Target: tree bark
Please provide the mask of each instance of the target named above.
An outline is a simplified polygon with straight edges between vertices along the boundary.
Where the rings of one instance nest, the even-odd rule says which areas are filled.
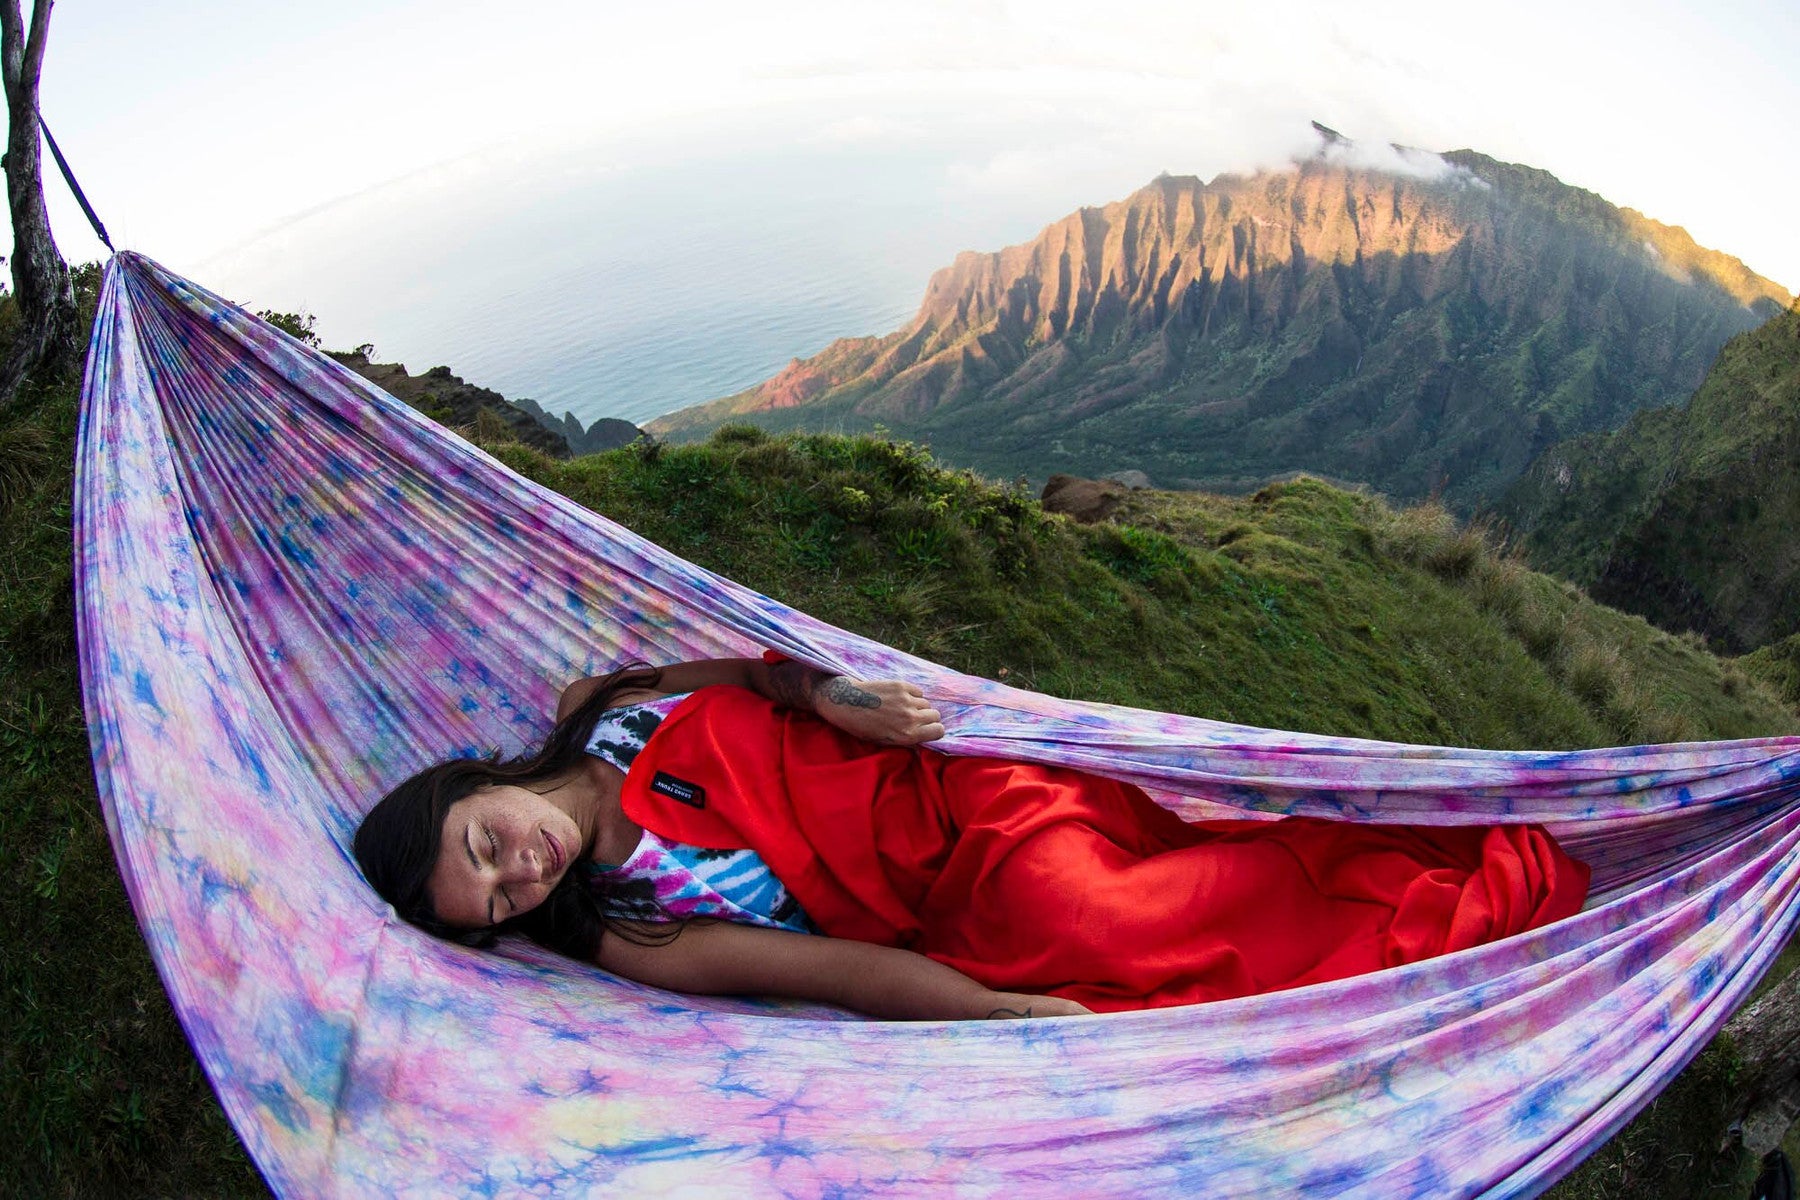
[[[9,118],[6,170],[9,206],[14,236],[12,267],[15,295],[23,325],[4,366],[0,366],[0,413],[11,407],[18,388],[27,376],[44,364],[58,370],[71,366],[79,356],[76,307],[70,273],[52,238],[43,195],[38,100],[40,76],[52,0],[35,0],[28,32],[17,0],[0,0],[0,59]]]
[[[1741,1059],[1746,1073],[1740,1085],[1748,1106],[1754,1106],[1785,1091],[1800,1075],[1800,969],[1794,971],[1733,1017],[1725,1029]]]

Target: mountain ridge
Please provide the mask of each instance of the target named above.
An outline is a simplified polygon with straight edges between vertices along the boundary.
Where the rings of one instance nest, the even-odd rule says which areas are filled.
[[[1720,344],[1788,303],[1787,292],[1729,256],[1700,247],[1685,233],[1532,169],[1467,151],[1393,153],[1399,171],[1354,166],[1340,140],[1288,171],[1214,177],[1163,175],[1124,199],[1066,214],[1029,241],[992,252],[963,252],[931,278],[913,321],[888,335],[842,339],[748,391],[656,419],[648,429],[676,439],[701,435],[726,420],[749,419],[770,429],[888,427],[897,435],[930,441],[941,457],[1001,475],[1091,474],[1139,467],[1161,486],[1238,492],[1296,470],[1362,482],[1405,499],[1440,493],[1466,511],[1499,492],[1542,450],[1569,435],[1617,425],[1637,409],[1672,402],[1696,386]]]

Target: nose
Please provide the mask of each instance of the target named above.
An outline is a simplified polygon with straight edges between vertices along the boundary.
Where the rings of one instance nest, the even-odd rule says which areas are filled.
[[[505,880],[509,883],[529,883],[538,881],[543,876],[543,864],[535,848],[524,847],[512,860],[504,874]]]

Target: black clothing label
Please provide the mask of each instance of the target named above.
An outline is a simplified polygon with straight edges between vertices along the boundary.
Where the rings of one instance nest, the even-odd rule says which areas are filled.
[[[697,809],[705,809],[705,790],[702,786],[681,780],[665,772],[658,772],[654,775],[651,785],[652,791],[671,798]]]

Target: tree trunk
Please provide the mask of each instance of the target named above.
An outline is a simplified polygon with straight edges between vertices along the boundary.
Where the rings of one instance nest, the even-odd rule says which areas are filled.
[[[1758,1155],[1780,1143],[1786,1130],[1800,1115],[1800,968],[1796,970],[1734,1016],[1724,1030],[1741,1059],[1744,1075],[1739,1084],[1742,1101],[1740,1128],[1745,1147]]]
[[[1750,1074],[1745,1081],[1746,1090],[1754,1097],[1771,1094],[1800,1078],[1800,970],[1796,970],[1729,1023],[1727,1028]]]
[[[27,34],[18,0],[0,0],[0,57],[9,118],[6,175],[14,241],[12,264],[15,295],[23,325],[0,374],[0,413],[11,406],[19,384],[42,364],[57,370],[72,366],[79,354],[76,308],[70,274],[52,239],[43,196],[38,105],[39,79],[52,0],[35,0]]]

